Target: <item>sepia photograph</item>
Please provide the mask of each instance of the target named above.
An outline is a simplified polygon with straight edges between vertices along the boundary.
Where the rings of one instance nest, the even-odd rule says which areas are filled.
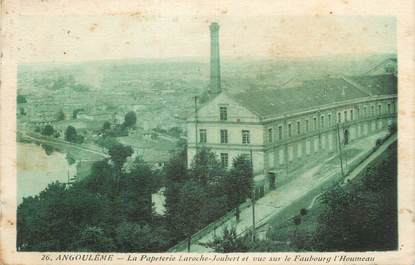
[[[17,251],[201,252],[356,251],[397,250],[397,90],[396,23],[394,17],[282,17],[259,31],[255,26],[259,18],[217,21],[195,21],[192,26],[201,29],[192,34],[160,36],[160,32],[143,30],[147,25],[131,28],[122,42],[133,42],[136,38],[167,39],[172,47],[157,58],[151,58],[157,47],[142,44],[141,53],[124,53],[127,58],[89,61],[74,55],[71,62],[29,62],[18,65],[17,88]],[[149,22],[149,27],[164,22],[166,29],[189,26],[178,17],[177,21]],[[176,53],[176,46],[187,41],[189,54]],[[254,42],[266,34],[274,40],[256,47]],[[92,23],[89,31],[106,31],[110,28]],[[61,34],[76,38],[78,27]],[[45,23],[31,17],[22,19],[24,23]],[[312,34],[296,29],[307,23]],[[102,18],[109,26],[117,19]],[[79,18],[66,18],[75,26]],[[294,47],[285,47],[287,42],[293,42]],[[328,31],[337,31],[324,39]],[[149,58],[135,58],[147,54]]]
[[[409,60],[408,50],[402,51],[400,20],[397,15],[336,12],[334,8],[318,13],[250,12],[245,9],[214,7],[207,4],[164,4],[172,8],[117,9],[112,7],[99,12],[85,7],[85,11],[42,1],[31,6],[22,3],[12,22],[15,31],[13,53],[5,53],[4,66],[12,56],[15,63],[14,89],[3,66],[2,99],[13,101],[13,114],[2,107],[2,116],[15,121],[14,127],[2,118],[2,216],[12,234],[2,235],[2,251],[11,248],[7,255],[37,255],[33,262],[26,259],[22,264],[105,262],[215,263],[265,262],[313,264],[384,264],[376,256],[383,253],[394,255],[413,250],[408,238],[414,227],[403,228],[413,216],[413,169],[408,168],[413,142],[408,141],[413,122],[401,122],[401,115],[413,120],[413,110],[401,105],[412,98],[402,94],[412,77],[403,63]],[[4,186],[4,179],[15,182],[15,192]],[[273,254],[274,260],[259,256],[238,256],[250,253],[260,255]]]

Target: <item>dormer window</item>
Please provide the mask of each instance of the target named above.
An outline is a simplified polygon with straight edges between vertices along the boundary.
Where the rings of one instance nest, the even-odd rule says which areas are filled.
[[[227,121],[227,107],[222,107],[224,106],[220,107],[220,120],[223,121]]]

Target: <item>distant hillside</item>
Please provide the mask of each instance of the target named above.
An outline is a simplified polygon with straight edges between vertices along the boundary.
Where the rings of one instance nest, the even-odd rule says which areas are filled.
[[[132,84],[141,80],[152,80],[178,82],[199,82],[203,87],[207,86],[209,78],[209,58],[174,58],[172,59],[137,59],[107,60],[77,63],[49,63],[19,65],[18,70],[19,78],[28,75],[37,75],[58,76],[72,75],[77,82],[88,84],[97,89],[111,89],[122,86],[124,82]],[[396,58],[396,54],[372,54],[370,55],[359,55],[353,56],[347,55],[306,58],[287,58],[270,60],[265,58],[251,59],[231,59],[223,58],[221,67],[222,73],[223,87],[232,90],[238,90],[264,86],[279,86],[294,78],[298,80],[314,79],[327,76],[350,75],[357,75],[365,73],[387,58]]]

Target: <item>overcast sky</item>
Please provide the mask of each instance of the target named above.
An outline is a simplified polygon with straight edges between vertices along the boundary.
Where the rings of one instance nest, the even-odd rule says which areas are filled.
[[[210,51],[209,31],[208,26],[212,21],[218,21],[220,25],[220,51],[222,57],[243,58],[265,57],[269,58],[288,57],[304,57],[343,54],[378,53],[396,53],[396,20],[391,17],[353,17],[329,16],[288,17],[274,16],[246,17],[222,14],[216,17],[190,16],[142,16],[138,14],[115,14],[106,16],[54,16],[20,16],[19,21],[19,63],[44,62],[67,62],[110,59],[137,58],[207,57]]]

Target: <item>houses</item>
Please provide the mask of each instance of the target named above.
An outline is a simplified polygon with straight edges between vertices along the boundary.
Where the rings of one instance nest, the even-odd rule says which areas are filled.
[[[120,143],[124,145],[130,146],[134,149],[135,154],[141,156],[143,160],[150,164],[152,168],[157,169],[161,169],[165,164],[171,157],[176,149],[176,141],[164,139],[159,138],[155,140],[141,135],[132,135],[124,137],[118,137],[117,139]]]

